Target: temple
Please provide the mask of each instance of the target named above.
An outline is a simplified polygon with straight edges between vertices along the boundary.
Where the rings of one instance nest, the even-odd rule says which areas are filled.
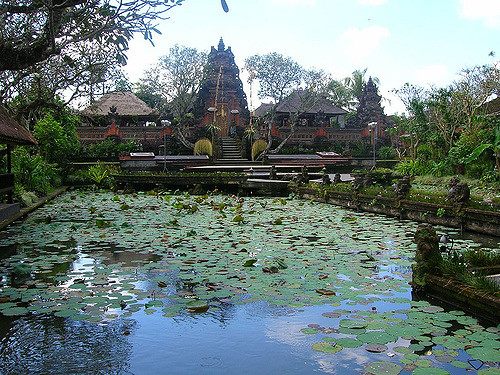
[[[235,62],[234,55],[231,50],[231,46],[226,48],[221,37],[217,48],[212,46],[208,57],[207,74],[207,78],[200,90],[195,110],[195,114],[200,119],[199,126],[206,126],[212,123],[216,125],[219,136],[225,136],[230,135],[232,128],[234,132],[239,127],[246,127],[249,121],[249,113],[246,95],[243,89],[243,84],[239,76],[239,69]]]

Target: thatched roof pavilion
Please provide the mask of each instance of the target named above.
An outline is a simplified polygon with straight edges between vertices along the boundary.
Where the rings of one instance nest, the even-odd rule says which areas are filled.
[[[8,194],[8,202],[12,202],[12,193],[14,189],[14,175],[12,174],[11,159],[11,147],[17,145],[35,145],[38,143],[29,132],[29,131],[22,126],[10,116],[4,108],[0,105],[0,144],[6,144],[7,148],[4,150],[0,150],[0,156],[7,155],[7,174],[0,174],[0,194]]]
[[[104,95],[92,105],[82,111],[82,114],[91,117],[100,117],[107,116],[114,113],[120,118],[129,120],[133,118],[141,121],[154,121],[158,118],[159,114],[157,110],[151,108],[143,101],[131,92],[112,92]]]
[[[26,128],[22,126],[8,114],[6,110],[0,105],[0,144],[17,145],[35,145],[38,143],[36,141]]]

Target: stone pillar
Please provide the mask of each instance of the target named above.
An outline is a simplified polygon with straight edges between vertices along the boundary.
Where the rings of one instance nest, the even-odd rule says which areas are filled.
[[[413,266],[412,286],[415,291],[423,290],[425,286],[425,279],[426,275],[439,275],[441,272],[441,265],[442,259],[439,247],[439,239],[434,228],[429,224],[420,224],[417,229],[414,235],[414,241],[417,245],[415,260],[416,263]]]

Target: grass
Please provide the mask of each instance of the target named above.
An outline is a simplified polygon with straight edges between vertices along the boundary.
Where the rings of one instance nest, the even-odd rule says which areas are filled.
[[[468,250],[461,254],[454,252],[443,259],[441,270],[444,276],[457,281],[465,285],[470,286],[480,291],[490,293],[496,297],[500,297],[500,287],[497,282],[487,277],[482,272],[471,270],[472,267],[479,267],[496,266],[500,265],[500,252],[492,252],[476,249],[474,250]]]

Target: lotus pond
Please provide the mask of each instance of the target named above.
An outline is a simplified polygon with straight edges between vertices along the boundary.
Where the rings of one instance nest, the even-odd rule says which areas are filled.
[[[334,206],[290,198],[241,198],[222,195],[193,196],[174,193],[122,195],[105,192],[74,191],[66,193],[0,234],[0,374],[301,374],[320,373],[343,374],[478,374],[483,375],[500,374],[500,350],[499,327],[484,324],[464,312],[432,302],[413,299],[410,285],[412,260],[415,250],[412,238],[417,224],[369,214],[347,211]],[[456,250],[481,246],[476,242],[448,231],[455,239]],[[498,239],[491,239],[487,246],[498,250]]]

